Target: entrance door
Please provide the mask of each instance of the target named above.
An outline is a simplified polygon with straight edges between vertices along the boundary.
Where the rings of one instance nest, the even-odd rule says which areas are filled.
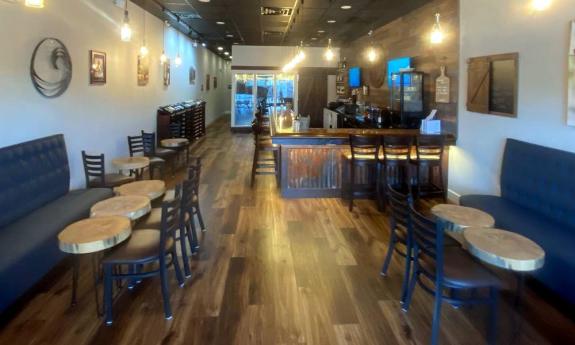
[[[234,111],[232,121],[232,127],[247,127],[251,125],[255,110],[253,92],[254,94],[254,74],[235,74],[235,92],[233,93],[234,97]]]

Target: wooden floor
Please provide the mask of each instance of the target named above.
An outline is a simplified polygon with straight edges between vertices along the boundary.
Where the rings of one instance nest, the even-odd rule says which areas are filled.
[[[257,177],[257,187],[249,189],[252,149],[251,135],[230,133],[228,121],[220,120],[208,129],[208,136],[194,147],[194,154],[203,156],[201,199],[208,231],[202,236],[200,254],[192,260],[193,275],[181,289],[172,278],[171,295],[174,319],[168,322],[164,319],[158,278],[148,279],[131,291],[123,291],[114,306],[115,322],[109,327],[96,317],[88,259],[83,263],[78,306],[70,307],[71,272],[67,270],[34,295],[23,309],[0,330],[0,344],[287,344],[428,344],[430,332],[432,298],[417,288],[410,313],[401,313],[398,301],[402,276],[402,260],[395,256],[388,277],[380,277],[379,272],[388,239],[387,215],[378,213],[371,201],[359,201],[353,214],[339,199],[313,199],[285,200],[280,198],[272,176]],[[567,338],[575,339],[573,322],[528,291],[525,304],[520,335],[514,344],[568,344]],[[480,307],[465,310],[444,306],[442,310],[441,344],[484,344],[485,310]],[[499,343],[508,345],[512,339],[512,314],[507,301],[511,298],[503,298],[500,304]]]

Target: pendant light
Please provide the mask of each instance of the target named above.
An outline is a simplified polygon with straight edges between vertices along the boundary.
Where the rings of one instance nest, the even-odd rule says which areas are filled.
[[[180,55],[180,34],[178,30],[177,33],[177,48],[178,52],[174,60],[175,67],[179,67],[182,63],[182,59]]]
[[[532,0],[532,4],[531,5],[534,10],[539,11],[543,11],[550,7],[552,0]]]
[[[370,43],[369,47],[367,51],[367,58],[370,63],[373,63],[377,61],[378,57],[378,55],[373,43],[373,30],[371,30],[368,32],[369,40],[370,38]]]
[[[335,55],[332,48],[331,42],[331,38],[329,39],[328,40],[328,45],[325,53],[324,56],[327,61],[331,61],[333,60]]]
[[[166,21],[164,21],[163,23],[163,27],[162,46],[162,53],[160,57],[160,62],[163,66],[167,61],[167,57],[165,53],[165,33]]]
[[[123,23],[121,29],[121,39],[122,41],[127,42],[131,41],[132,34],[132,30],[129,23],[128,1],[129,0],[125,0],[124,15]]]
[[[44,5],[44,0],[27,0],[25,1],[25,5],[26,7],[37,8],[44,8],[45,4]]]
[[[146,16],[145,3],[144,1],[143,16],[143,36],[142,45],[140,48],[140,55],[143,57],[148,55],[149,51],[149,50],[146,44]]]
[[[443,42],[444,38],[444,34],[441,28],[440,21],[440,14],[436,12],[435,16],[436,18],[435,23],[433,29],[431,33],[431,43],[434,44],[439,44]]]

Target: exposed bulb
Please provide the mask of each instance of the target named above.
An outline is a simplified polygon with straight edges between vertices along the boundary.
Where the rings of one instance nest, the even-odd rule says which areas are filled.
[[[325,53],[325,55],[324,55],[326,60],[328,61],[332,61],[334,59],[334,55],[335,55],[332,49],[330,48],[328,48]]]
[[[27,0],[25,1],[25,5],[26,7],[37,8],[44,8],[44,0]]]
[[[438,44],[442,43],[444,39],[444,35],[440,25],[440,15],[438,12],[436,15],[436,21],[434,25],[433,29],[431,33],[431,40],[430,40],[432,44]]]
[[[541,11],[545,10],[551,6],[552,0],[532,0],[532,8],[537,11]]]
[[[160,56],[160,61],[162,65],[166,63],[167,61],[167,57],[164,51],[163,50],[161,57]]]
[[[182,59],[179,54],[179,52],[174,61],[175,66],[178,67],[182,64]]]
[[[141,46],[140,51],[140,55],[143,57],[148,55],[149,51],[149,50],[145,44]]]
[[[301,51],[296,55],[295,60],[295,62],[298,63],[302,62],[305,58],[306,56],[304,52],[302,51]]]
[[[121,40],[125,42],[127,42],[131,41],[132,33],[131,27],[127,21],[125,21],[122,26],[121,29]]]

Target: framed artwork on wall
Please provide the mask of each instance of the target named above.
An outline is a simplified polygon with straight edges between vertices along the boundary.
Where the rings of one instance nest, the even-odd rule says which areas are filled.
[[[209,91],[210,89],[210,83],[211,81],[210,74],[207,74],[206,77],[206,91]]]
[[[575,21],[572,21],[570,31],[571,31],[569,48],[568,57],[568,96],[567,119],[567,124],[570,126],[575,126]]]
[[[167,59],[165,63],[163,65],[163,82],[164,86],[169,86],[171,82],[171,70],[170,59]]]
[[[90,50],[90,58],[89,62],[90,70],[90,84],[94,85],[95,84],[106,84],[106,68],[107,70],[106,61],[106,53],[92,50]]]
[[[138,57],[137,68],[137,78],[138,86],[144,86],[148,84],[149,78],[149,57],[147,56],[141,56],[139,53]]]
[[[194,67],[192,65],[189,70],[189,84],[191,85],[195,85],[196,77],[196,71]]]

